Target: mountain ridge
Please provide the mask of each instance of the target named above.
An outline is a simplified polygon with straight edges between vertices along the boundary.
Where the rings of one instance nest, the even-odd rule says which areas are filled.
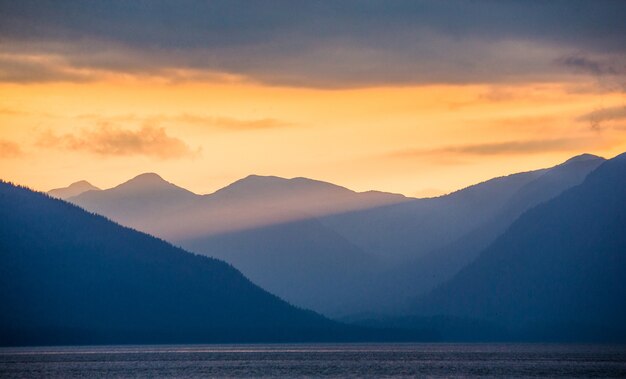
[[[64,200],[81,194],[85,192],[93,190],[96,191],[100,191],[101,189],[93,185],[84,179],[79,181],[75,182],[66,187],[52,189],[47,192],[50,195],[57,198],[64,199]]]
[[[481,319],[501,324],[512,330],[525,330],[538,336],[549,335],[556,339],[579,338],[588,330],[593,330],[592,337],[609,340],[613,339],[626,340],[626,330],[622,323],[626,313],[626,286],[622,280],[626,271],[626,235],[623,230],[626,223],[626,155],[622,154],[603,163],[588,175],[580,185],[572,187],[553,199],[528,210],[509,227],[506,232],[452,279],[421,299],[415,306],[415,311],[425,315],[440,314]]]
[[[5,182],[0,182],[0,269],[0,304],[11,312],[0,312],[0,340],[2,345],[161,343],[316,341],[351,340],[389,338],[393,333],[361,329],[336,323],[310,311],[296,308],[253,284],[230,265],[212,258],[189,253],[162,240],[117,224],[101,216],[89,213],[70,203]],[[404,339],[397,332],[393,338]]]

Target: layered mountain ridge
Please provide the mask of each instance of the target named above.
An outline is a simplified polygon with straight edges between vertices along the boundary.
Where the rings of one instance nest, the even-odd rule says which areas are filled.
[[[405,311],[410,301],[449,279],[472,260],[525,211],[558,195],[563,191],[582,182],[586,175],[603,162],[603,158],[587,154],[575,157],[557,166],[493,179],[437,198],[417,199],[374,191],[358,193],[334,184],[303,178],[284,179],[279,177],[250,175],[211,194],[197,195],[167,182],[154,174],[141,175],[113,189],[84,193],[68,200],[88,210],[102,214],[120,223],[155,235],[195,252],[222,259],[234,265],[257,284],[299,306],[310,308],[329,316],[340,316],[365,312],[396,313]]]

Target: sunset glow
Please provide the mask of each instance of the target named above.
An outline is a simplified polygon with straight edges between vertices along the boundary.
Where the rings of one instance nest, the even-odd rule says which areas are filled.
[[[0,55],[0,170],[2,177],[43,191],[83,179],[105,188],[144,172],[157,172],[171,181],[205,194],[249,174],[308,177],[333,182],[361,191],[375,189],[422,197],[443,194],[492,177],[556,164],[572,156],[584,152],[610,157],[626,149],[626,97],[624,93],[623,54],[616,50],[584,52],[577,38],[559,44],[560,30],[539,38],[531,29],[493,39],[472,28],[499,28],[493,19],[468,27],[469,37],[459,42],[452,31],[430,19],[398,29],[392,36],[420,54],[414,59],[399,47],[377,44],[376,39],[358,40],[358,27],[340,29],[335,36],[315,36],[316,24],[300,32],[303,45],[297,49],[282,35],[269,35],[264,45],[243,29],[232,33],[253,44],[242,47],[234,42],[230,51],[205,39],[217,37],[221,31],[184,31],[176,38],[149,23],[137,26],[137,34],[119,34],[113,27],[105,37],[87,25],[77,26],[59,10],[51,9],[43,22],[49,33],[20,34],[18,13],[7,19]],[[76,34],[76,39],[56,38],[58,32]],[[176,41],[186,47],[170,48],[168,37]],[[94,23],[124,22],[112,17]],[[586,31],[590,44],[600,37]],[[164,46],[156,50],[146,38]],[[497,9],[507,17],[515,10]],[[291,17],[286,9],[275,17]],[[400,17],[394,8],[388,17]]]

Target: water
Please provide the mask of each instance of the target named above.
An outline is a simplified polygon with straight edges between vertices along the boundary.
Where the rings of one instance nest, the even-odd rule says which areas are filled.
[[[180,378],[228,377],[397,377],[419,376],[440,377],[610,377],[626,377],[626,346],[588,345],[500,344],[299,344],[295,345],[211,345],[169,346],[120,346],[9,348],[0,348],[0,377],[21,378],[175,377]]]

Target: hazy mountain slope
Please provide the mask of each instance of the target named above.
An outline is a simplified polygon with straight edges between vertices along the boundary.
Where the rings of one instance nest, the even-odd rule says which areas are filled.
[[[254,282],[293,303],[333,316],[362,312],[397,312],[413,298],[447,279],[471,260],[526,208],[581,179],[590,169],[578,169],[560,179],[556,174],[544,175],[553,169],[527,172],[494,179],[439,198],[416,200],[397,195],[373,192],[359,193],[328,183],[302,178],[286,179],[277,177],[251,175],[209,195],[195,195],[166,182],[154,174],[145,174],[115,188],[70,199],[88,210],[103,214],[114,220],[172,241],[192,251],[226,260],[240,270]]]
[[[322,215],[407,201],[405,196],[379,192],[358,193],[333,184],[304,178],[285,179],[277,177],[251,175],[213,193],[200,196],[167,182],[155,174],[142,174],[116,187],[95,193],[86,193],[67,200],[90,211],[104,215],[115,221],[170,240],[181,240],[261,227]]]
[[[67,187],[59,188],[48,191],[48,194],[51,196],[62,199],[67,199],[81,194],[88,191],[99,191],[100,189],[94,186],[86,181],[83,180],[73,183]]]
[[[581,155],[543,172],[539,177],[523,186],[493,215],[492,219],[476,226],[476,228],[449,245],[413,260],[404,263],[382,276],[378,288],[385,293],[398,293],[398,298],[384,297],[396,309],[430,290],[449,279],[461,269],[472,261],[490,244],[501,234],[525,211],[539,204],[554,198],[566,190],[583,182],[586,176],[606,160],[602,158],[590,155]]]
[[[363,252],[332,230],[320,224],[313,215],[404,201],[405,196],[373,192],[359,193],[328,183],[303,178],[287,179],[275,177],[249,176],[209,195],[201,196],[191,194],[172,185],[153,175],[142,175],[113,189],[69,199],[88,210],[102,214],[125,225],[155,234],[195,252],[222,259],[234,265],[255,283],[297,305],[311,308],[329,315],[347,312],[354,300],[365,296],[355,296],[355,291],[363,289],[359,284],[380,267],[378,260]]]
[[[156,174],[152,173],[146,173],[138,176],[113,188],[100,191],[88,191],[67,200],[89,211],[103,215],[124,225],[162,237],[166,236],[167,228],[160,225],[165,221],[173,224],[177,222],[169,216],[178,210],[188,206],[202,197],[166,181]]]
[[[169,226],[168,235],[174,239],[187,239],[247,230],[312,218],[328,214],[373,207],[385,204],[404,202],[408,199],[401,195],[375,192],[358,193],[342,187],[329,183],[303,178],[286,179],[277,177],[251,175],[217,191],[212,194],[204,195],[201,201],[183,209],[176,215],[178,222]]]
[[[313,309],[331,316],[348,313],[360,305],[356,303],[367,296],[367,280],[378,270],[382,269],[379,260],[365,253],[314,219],[308,219],[209,237],[178,242],[185,248],[224,260],[232,264],[255,283],[295,305]]]
[[[148,235],[125,228],[59,200],[5,183],[0,184],[0,303],[5,311],[0,312],[0,340],[5,344],[121,343],[309,340],[341,338],[343,331],[341,327],[311,312],[297,309],[254,285],[229,265],[216,260],[191,254]]]
[[[524,330],[531,335],[559,338],[575,338],[591,331],[599,338],[614,338],[626,339],[626,328],[622,322],[626,317],[626,194],[626,155],[622,155],[604,163],[589,175],[582,184],[567,191],[555,198],[526,212],[500,237],[473,262],[451,280],[421,300],[414,310],[422,314],[438,314],[487,320],[515,330]]]
[[[407,202],[329,216],[321,218],[322,222],[339,233],[355,245],[390,262],[402,263],[446,246],[493,217],[520,188],[541,176],[544,170],[537,170],[493,179],[438,198],[417,199]]]

